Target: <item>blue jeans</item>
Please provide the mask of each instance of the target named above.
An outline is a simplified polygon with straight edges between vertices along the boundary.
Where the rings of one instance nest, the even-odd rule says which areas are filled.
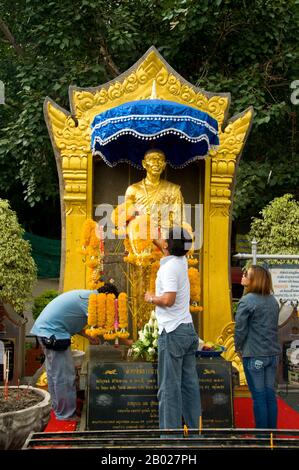
[[[249,389],[252,395],[256,428],[262,429],[273,428],[277,428],[277,401],[275,391],[275,379],[279,360],[279,356],[260,356],[258,357],[244,357],[243,362],[244,370]]]
[[[76,414],[76,376],[74,363],[70,346],[67,350],[61,351],[57,351],[45,348],[40,339],[39,341],[45,355],[45,362],[48,384],[48,390],[51,396],[52,408],[54,410],[56,417],[60,420],[68,419]]]
[[[158,340],[158,381],[159,421],[160,429],[178,429],[182,428],[182,416],[184,417],[184,421],[188,428],[199,428],[199,418],[201,414],[201,407],[199,386],[199,382],[196,367],[196,360],[195,353],[198,347],[198,337],[191,322],[187,324],[181,324],[173,331],[167,334],[164,329]]]

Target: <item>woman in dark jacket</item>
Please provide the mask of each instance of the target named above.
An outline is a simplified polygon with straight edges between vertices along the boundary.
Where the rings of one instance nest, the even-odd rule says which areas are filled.
[[[255,422],[256,428],[277,428],[277,401],[275,391],[275,380],[279,360],[280,350],[278,339],[278,325],[279,305],[273,294],[271,275],[267,269],[261,266],[252,265],[243,275],[241,283],[246,288],[246,293],[240,301],[237,310],[235,321],[235,348],[242,358],[247,383],[253,399]]]

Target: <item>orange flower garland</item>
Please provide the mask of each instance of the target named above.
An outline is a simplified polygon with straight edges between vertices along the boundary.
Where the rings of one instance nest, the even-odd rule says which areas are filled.
[[[198,266],[198,260],[192,256],[188,257],[190,256],[187,256],[188,266]]]
[[[117,309],[115,305],[115,298],[114,294],[98,293],[100,294],[91,294],[89,298],[88,311],[88,327],[85,331],[86,334],[92,337],[103,335],[105,340],[113,340],[119,338],[128,338],[130,334],[126,330],[128,325],[127,310],[127,293],[120,293],[118,297],[118,320],[117,317]]]
[[[81,242],[81,246],[80,253],[84,255],[83,261],[86,265],[88,269],[87,272],[87,284],[88,288],[92,289],[96,289],[102,286],[103,284],[99,279],[103,271],[103,258],[104,256],[103,237],[98,235],[97,230],[98,227],[96,222],[91,219],[87,219],[84,223],[82,231]]]
[[[91,231],[95,228],[96,222],[91,219],[87,219],[84,223],[82,231],[81,240],[81,253],[85,255],[86,254],[86,250],[90,242],[90,239]]]
[[[105,340],[112,340],[116,338],[116,333],[114,333],[114,324],[115,310],[114,303],[115,295],[110,293],[106,295],[106,331],[103,336]]]
[[[95,327],[97,324],[97,294],[92,294],[89,296],[88,309],[88,326]]]
[[[118,297],[118,306],[119,322],[119,326],[120,330],[116,333],[119,338],[128,338],[129,336],[129,332],[125,331],[128,326],[127,305],[127,294],[125,293],[120,293]]]
[[[203,311],[203,307],[201,306],[195,305],[191,305],[190,304],[189,309],[191,313],[195,313]]]
[[[155,292],[155,283],[158,270],[160,266],[160,262],[159,261],[155,261],[151,266],[150,280],[149,283],[149,291],[153,293]]]
[[[104,293],[100,293],[98,294],[97,295],[97,324],[99,328],[103,331],[105,331],[106,315],[106,294]]]
[[[201,291],[200,286],[200,275],[199,270],[193,267],[188,268],[188,273],[190,284],[190,297],[191,301],[199,302],[200,300],[200,295]]]

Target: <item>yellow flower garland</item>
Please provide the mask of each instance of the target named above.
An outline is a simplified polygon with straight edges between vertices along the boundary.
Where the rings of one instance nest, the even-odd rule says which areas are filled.
[[[97,324],[97,294],[92,294],[89,296],[88,309],[88,326],[90,326],[95,327]]]
[[[124,329],[122,328],[127,328],[128,324],[127,309],[127,294],[123,292],[124,293],[120,293],[118,297],[118,303],[119,323],[119,328]]]
[[[120,293],[118,297],[118,308],[119,322],[119,326],[120,330],[116,333],[119,338],[128,338],[129,336],[129,332],[125,331],[128,326],[127,304],[127,294],[125,293]]]
[[[84,255],[84,259],[83,260],[87,267],[87,286],[91,289],[95,289],[100,287],[104,284],[98,280],[103,272],[103,240],[98,237],[97,230],[97,223],[91,219],[87,219],[84,223],[82,231],[81,240],[81,248],[80,253]]]
[[[202,306],[194,305],[190,305],[190,311],[191,313],[195,313],[203,311],[203,307]]]
[[[86,334],[92,337],[103,335],[104,339],[109,340],[113,340],[117,338],[128,338],[130,334],[126,330],[128,325],[127,308],[127,293],[120,293],[118,299],[118,324],[120,329],[116,331],[115,316],[115,298],[114,294],[98,293],[100,294],[91,294],[89,298],[88,311],[88,326],[90,327],[85,330]]]
[[[99,328],[103,330],[105,329],[106,319],[106,294],[104,293],[100,293],[98,294],[97,295],[97,324]]]
[[[87,219],[84,223],[82,231],[81,242],[81,253],[84,255],[86,255],[86,251],[88,246],[90,243],[90,239],[92,231],[95,229],[96,223],[95,221],[91,219]]]
[[[151,266],[150,280],[149,283],[149,291],[153,293],[155,293],[155,285],[157,273],[160,266],[160,262],[159,261],[155,261]]]
[[[108,330],[112,330],[114,327],[115,308],[114,305],[115,295],[110,293],[106,295],[106,327]]]
[[[187,259],[188,263],[188,266],[198,266],[198,262],[199,263],[197,259],[195,258],[192,257],[194,256],[189,257],[188,255]]]
[[[188,268],[188,273],[190,284],[190,296],[191,302],[199,302],[200,300],[200,295],[201,291],[200,284],[200,275],[199,270],[193,267]]]

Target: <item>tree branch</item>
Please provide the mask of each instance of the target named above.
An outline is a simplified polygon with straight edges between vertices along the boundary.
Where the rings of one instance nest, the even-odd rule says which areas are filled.
[[[114,62],[108,50],[104,40],[101,36],[100,39],[100,52],[103,58],[106,67],[109,72],[116,78],[119,74],[120,76],[120,71]]]
[[[18,55],[22,55],[24,53],[24,49],[18,44],[17,43],[14,37],[10,31],[8,27],[4,21],[0,18],[0,30],[4,35],[6,39],[13,47]]]

